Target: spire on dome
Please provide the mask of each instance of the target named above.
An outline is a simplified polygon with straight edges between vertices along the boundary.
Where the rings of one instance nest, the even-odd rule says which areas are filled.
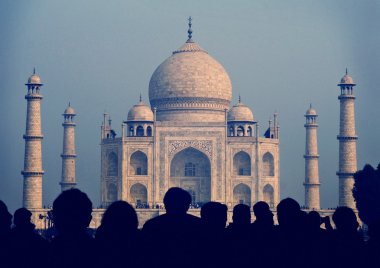
[[[192,24],[192,20],[191,16],[189,16],[188,21],[189,21],[188,24],[189,28],[188,29],[188,38],[187,42],[191,42],[192,40],[192,30],[191,28]]]
[[[239,93],[238,103],[241,103],[241,95]]]
[[[142,102],[142,94],[140,93],[139,101]]]
[[[34,66],[33,73],[34,74],[36,74],[36,68]]]
[[[346,75],[348,75],[348,70],[346,66]]]

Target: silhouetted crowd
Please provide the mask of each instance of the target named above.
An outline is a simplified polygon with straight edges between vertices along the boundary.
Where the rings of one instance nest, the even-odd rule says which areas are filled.
[[[18,209],[13,216],[13,226],[11,230],[12,217],[4,203],[0,201],[0,267],[65,267],[69,268],[82,267],[145,267],[149,268],[164,267],[188,268],[201,267],[214,268],[231,267],[309,267],[313,268],[332,267],[380,267],[380,253],[379,230],[374,227],[369,234],[369,238],[366,242],[358,231],[359,224],[353,210],[346,207],[338,207],[332,217],[336,229],[331,226],[329,217],[321,218],[317,211],[304,212],[296,201],[290,198],[283,199],[277,206],[278,225],[274,225],[274,216],[267,203],[258,201],[253,207],[255,221],[251,224],[251,208],[243,204],[236,205],[233,210],[233,221],[227,225],[227,206],[218,202],[207,202],[201,207],[200,218],[187,213],[191,203],[191,195],[181,188],[170,188],[165,195],[163,202],[167,213],[146,221],[142,229],[138,229],[138,219],[135,209],[125,201],[117,201],[111,204],[105,212],[100,226],[94,235],[90,233],[88,227],[91,220],[92,204],[86,194],[77,189],[73,189],[62,192],[54,202],[52,211],[56,235],[49,241],[36,233],[35,227],[31,222],[31,212],[24,208]]]

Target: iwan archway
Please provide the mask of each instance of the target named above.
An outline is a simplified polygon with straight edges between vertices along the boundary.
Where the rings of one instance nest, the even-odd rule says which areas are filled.
[[[192,195],[192,204],[202,204],[211,201],[211,166],[210,161],[206,155],[200,151],[191,147],[189,147],[177,153],[173,158],[170,164],[170,172],[169,187],[180,187],[188,191]]]

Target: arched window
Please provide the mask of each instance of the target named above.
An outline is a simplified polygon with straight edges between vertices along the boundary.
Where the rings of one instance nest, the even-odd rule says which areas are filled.
[[[107,196],[108,202],[113,202],[117,200],[118,198],[118,192],[117,187],[115,183],[109,183],[108,186],[107,192]]]
[[[234,155],[233,162],[233,174],[237,176],[251,176],[251,159],[248,153],[242,151]]]
[[[111,152],[108,156],[108,161],[107,176],[118,176],[118,158],[116,154],[117,153]]]
[[[194,164],[190,162],[189,162],[185,164],[185,168],[184,175],[186,177],[195,177],[196,171],[195,164]]]
[[[140,137],[144,136],[144,130],[142,126],[138,126],[136,130],[136,136]]]
[[[263,159],[263,176],[274,176],[274,159],[272,154],[268,152],[264,154]]]
[[[134,128],[135,127],[131,126],[129,128],[129,136],[134,136]]]
[[[234,135],[234,129],[235,128],[231,127],[229,129],[229,136],[233,137]]]
[[[143,185],[140,183],[136,183],[131,187],[130,192],[131,202],[135,204],[137,208],[141,208],[145,206],[147,203],[147,188]]]
[[[147,136],[150,136],[148,137],[152,136],[152,129],[149,125],[147,128]]]
[[[253,133],[252,128],[250,125],[247,130],[247,135],[251,137],[253,136]]]
[[[251,191],[249,187],[245,184],[241,183],[234,187],[233,191],[233,195],[234,205],[239,204],[245,204],[249,206],[251,205]]]
[[[237,129],[237,136],[242,137],[240,136],[244,136],[244,128],[241,126],[240,125]]]
[[[273,187],[269,184],[268,184],[264,186],[263,191],[263,198],[266,203],[271,207],[274,207],[274,191]]]
[[[129,174],[132,175],[147,175],[147,158],[146,154],[140,151],[137,151],[133,153],[130,158],[130,163]]]

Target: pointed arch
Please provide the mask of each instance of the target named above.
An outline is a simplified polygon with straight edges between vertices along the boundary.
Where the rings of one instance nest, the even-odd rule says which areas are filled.
[[[108,156],[107,169],[107,176],[118,176],[118,157],[116,153],[114,152],[110,152]]]
[[[109,183],[107,189],[108,187],[107,192],[107,198],[108,202],[112,202],[111,203],[118,200],[118,192],[117,185],[114,183]]]
[[[130,160],[129,171],[129,175],[147,175],[148,164],[148,160],[146,154],[139,150],[138,150],[131,155]]]
[[[144,185],[140,183],[135,183],[137,184],[133,184],[130,189],[130,196],[131,200],[129,200],[133,203],[135,203],[137,208],[145,206],[148,202],[147,197],[147,189]]]
[[[150,136],[148,137],[152,136],[152,128],[153,127],[149,126],[147,128],[147,136]]]
[[[142,127],[141,125],[137,127],[136,130],[136,136],[140,137],[144,136],[144,130],[143,125]]]
[[[244,152],[245,151],[241,151],[237,153],[236,153],[233,158],[233,174],[236,176],[251,176],[251,158],[248,153]]]
[[[274,159],[273,155],[269,152],[268,152],[263,155],[263,176],[274,176]]]
[[[268,203],[270,207],[274,207],[274,191],[273,187],[269,184],[266,184],[263,189],[263,197],[264,201]]]
[[[251,126],[248,126],[247,131],[247,135],[250,137],[254,136],[253,135],[253,131]]]
[[[241,184],[236,185],[233,190],[233,195],[234,205],[239,204],[245,204],[249,206],[251,206],[251,191],[250,187],[243,183],[239,183]]]
[[[241,136],[245,136],[244,129],[244,127],[242,126],[238,126],[237,128],[237,132],[236,136],[241,137]]]

